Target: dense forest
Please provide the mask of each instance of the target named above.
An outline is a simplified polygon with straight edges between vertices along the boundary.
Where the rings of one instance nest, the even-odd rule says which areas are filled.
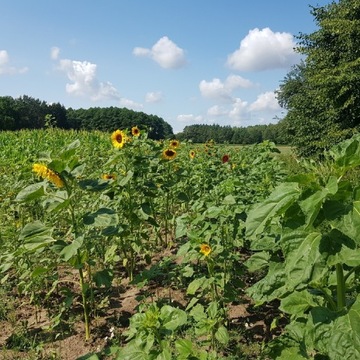
[[[126,108],[111,107],[103,108],[97,107],[86,109],[78,109],[66,108],[59,103],[48,104],[48,103],[25,95],[15,99],[9,96],[0,97],[0,130],[40,129],[39,128],[57,127],[65,129],[88,130],[113,131],[117,129],[125,129],[133,126],[137,126],[141,129],[146,129],[151,139],[160,139],[173,137],[173,130],[171,126],[160,117],[130,110]]]
[[[177,139],[191,141],[197,143],[204,143],[211,139],[217,143],[240,144],[246,145],[247,144],[251,144],[260,143],[266,140],[271,141],[279,145],[284,145],[289,144],[289,139],[282,121],[278,122],[280,123],[265,125],[257,125],[245,127],[237,127],[214,125],[201,125],[201,124],[186,126],[182,132],[176,135]]]

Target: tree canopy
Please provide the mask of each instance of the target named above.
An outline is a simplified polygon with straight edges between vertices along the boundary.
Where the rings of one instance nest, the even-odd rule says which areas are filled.
[[[125,129],[137,126],[141,129],[146,129],[150,138],[155,139],[159,139],[168,138],[173,136],[173,131],[171,126],[161,118],[155,115],[149,115],[142,112],[138,112],[124,108],[111,107],[105,108],[98,107],[86,109],[67,109],[59,103],[55,103],[49,104],[43,101],[25,95],[15,99],[9,96],[0,97],[0,130],[37,129],[52,126],[68,129],[99,130],[104,131],[113,131],[117,129]]]
[[[358,131],[360,123],[360,90],[359,86],[360,76],[360,0],[341,0],[322,7],[311,7],[311,13],[319,30],[309,34],[300,33],[297,37],[299,41],[296,51],[305,56],[304,60],[293,68],[283,81],[277,94],[280,105],[289,110],[284,120],[292,141],[301,155],[314,155],[336,143],[351,136]]]

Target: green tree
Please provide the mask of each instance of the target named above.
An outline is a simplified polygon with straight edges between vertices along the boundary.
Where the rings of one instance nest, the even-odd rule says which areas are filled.
[[[300,155],[313,155],[328,149],[331,145],[351,136],[356,132],[360,122],[360,90],[358,85],[360,80],[360,4],[359,0],[341,0],[322,7],[311,7],[311,13],[314,17],[318,30],[310,34],[301,34],[297,37],[299,41],[296,51],[305,56],[305,60],[293,68],[283,81],[277,94],[280,105],[289,110],[284,120],[293,143],[297,148]]]

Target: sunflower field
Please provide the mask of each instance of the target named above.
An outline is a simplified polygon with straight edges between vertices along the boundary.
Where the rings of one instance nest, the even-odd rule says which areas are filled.
[[[359,248],[360,224],[358,167],[360,163],[360,139],[355,137],[328,151],[321,162],[302,161],[280,154],[274,144],[269,142],[243,147],[219,145],[210,140],[205,144],[180,143],[177,139],[160,141],[149,140],[145,132],[136,127],[111,133],[64,131],[54,129],[0,133],[0,225],[0,323],[3,329],[0,339],[0,354],[2,359],[137,359],[149,360],[274,359],[355,359],[360,357],[360,305],[358,297],[360,260]]]

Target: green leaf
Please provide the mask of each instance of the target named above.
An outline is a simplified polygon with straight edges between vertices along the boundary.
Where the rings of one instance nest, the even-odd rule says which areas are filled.
[[[208,208],[205,213],[208,218],[218,218],[222,212],[223,210],[223,208],[222,207],[212,206]]]
[[[306,218],[306,226],[312,225],[318,214],[325,200],[330,193],[332,195],[336,193],[338,188],[337,183],[337,179],[331,176],[326,187],[316,192],[304,200],[299,203],[300,207],[304,213]]]
[[[173,331],[187,322],[187,316],[186,312],[180,309],[172,307],[168,305],[165,305],[161,308],[160,313],[160,317],[162,321],[162,325],[165,329]]]
[[[207,318],[207,317],[204,310],[204,306],[200,304],[196,304],[190,312],[190,316],[192,316],[196,322],[200,322],[202,320]]]
[[[268,272],[266,276],[246,290],[246,292],[249,296],[253,298],[256,303],[256,305],[260,305],[265,302],[268,302],[281,297],[283,294],[287,293],[286,285],[286,278],[284,270],[284,264],[280,263],[270,262]]]
[[[325,262],[323,257],[319,250],[320,242],[322,238],[322,233],[314,232],[303,236],[305,236],[297,247],[287,255],[285,263],[285,272],[287,276],[286,286],[288,290],[292,291],[301,284],[306,285],[310,279],[317,280],[312,278],[313,269],[315,265],[324,264],[325,268]]]
[[[244,264],[247,268],[249,272],[253,272],[266,268],[270,259],[270,255],[268,252],[262,251],[264,252],[258,252],[252,255]]]
[[[220,343],[224,345],[228,344],[229,340],[230,340],[229,335],[227,330],[224,326],[220,326],[215,333],[215,337],[219,342]]]
[[[334,322],[329,343],[329,355],[332,360],[345,360],[360,359],[360,295],[358,295],[357,299],[348,312],[348,313],[337,318]]]
[[[60,256],[62,256],[65,261],[69,261],[73,256],[77,255],[77,250],[82,246],[84,238],[82,237],[84,236],[80,236],[72,241],[70,244],[63,248],[61,252],[60,251]]]
[[[206,279],[206,277],[202,277],[200,278],[194,279],[188,286],[187,290],[187,294],[190,295],[194,295],[199,288],[205,283]]]
[[[312,307],[317,306],[317,304],[314,300],[312,295],[306,290],[303,290],[299,292],[296,291],[290,294],[280,301],[281,303],[279,309],[284,312],[289,314],[298,316],[302,315],[307,310]]]
[[[85,225],[89,225],[97,227],[103,227],[114,226],[118,225],[119,220],[118,215],[114,210],[107,208],[101,208],[94,213],[92,213],[84,215],[83,220]]]
[[[108,269],[104,269],[100,271],[98,271],[93,275],[93,279],[97,287],[101,287],[103,285],[107,288],[109,288],[111,286],[112,282],[114,276],[112,270]]]
[[[23,243],[23,247],[28,251],[34,251],[38,249],[46,246],[51,243],[55,242],[55,240],[52,236],[52,229],[43,224],[39,221],[35,221],[35,222],[25,225],[20,234],[19,238]]]
[[[336,165],[344,169],[344,172],[349,169],[360,165],[360,146],[358,138],[354,137],[354,138],[344,141],[337,145],[333,147],[330,152],[335,159]]]
[[[123,187],[124,186],[130,181],[133,176],[134,173],[130,170],[131,171],[128,171],[125,177],[120,180],[122,181],[119,181],[119,186]]]
[[[236,204],[236,200],[234,196],[232,195],[228,195],[224,198],[223,203],[225,205],[232,205]]]
[[[178,353],[178,358],[179,360],[183,360],[187,359],[189,355],[193,354],[193,344],[190,340],[184,339],[180,339],[175,341],[175,347]]]
[[[283,183],[276,187],[270,196],[264,201],[256,206],[250,211],[246,220],[246,237],[253,237],[257,235],[262,233],[273,217],[279,215],[289,208],[294,201],[298,198],[300,194],[300,190],[297,183]]]
[[[15,199],[17,201],[22,202],[26,202],[34,200],[40,198],[45,195],[44,186],[45,182],[40,182],[28,186],[24,189],[19,192]]]
[[[99,179],[83,179],[85,180],[80,180],[78,183],[81,189],[89,191],[101,191],[108,187],[109,187],[109,182],[105,180]]]

